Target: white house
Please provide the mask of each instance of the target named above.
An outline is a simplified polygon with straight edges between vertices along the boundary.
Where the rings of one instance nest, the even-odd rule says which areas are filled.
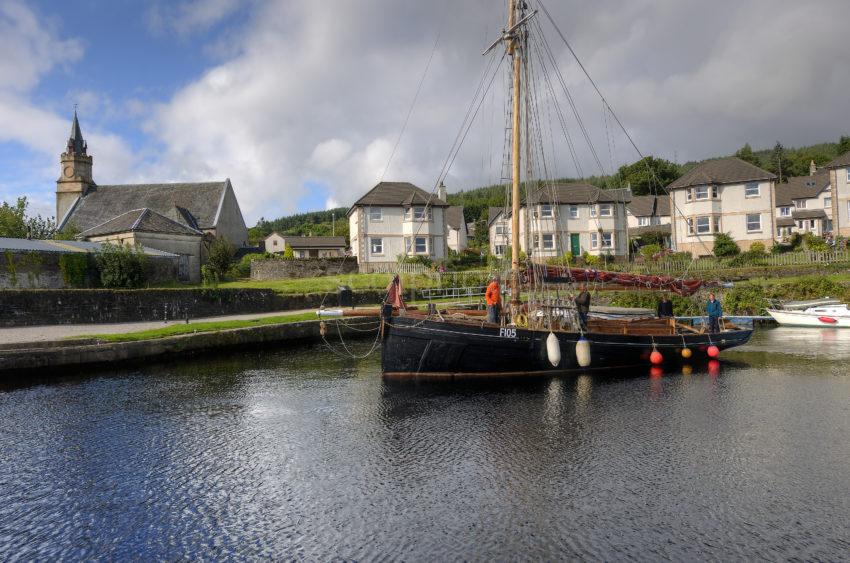
[[[444,214],[448,204],[443,200],[410,183],[404,182],[381,182],[354,203],[348,212],[352,253],[356,256],[361,270],[365,272],[377,270],[395,264],[399,256],[422,256],[435,260],[446,259],[448,247]]]
[[[592,255],[626,256],[628,251],[626,205],[631,200],[630,189],[605,190],[586,184],[573,183],[569,184],[552,184],[541,187],[530,199],[530,207],[524,204],[520,209],[520,248],[532,258],[544,259],[563,255],[568,252],[578,256],[586,252]],[[510,209],[490,208],[489,218],[490,252],[497,256],[503,256],[511,241]]]
[[[644,196],[632,196],[631,200],[627,205],[627,225],[629,238],[634,241],[652,235],[661,236],[665,247],[669,247],[671,235],[670,198],[666,196],[646,195]]]
[[[822,236],[833,229],[832,189],[829,180],[829,175],[827,170],[816,171],[813,167],[811,176],[790,177],[787,183],[780,183],[775,185],[776,199],[776,230],[775,235],[780,241],[795,232],[811,232],[818,236]]]
[[[469,234],[467,225],[464,219],[463,206],[452,206],[445,208],[445,220],[447,232],[447,240],[448,248],[455,252],[462,252],[468,245],[468,240]]]
[[[833,194],[831,203],[832,205],[833,233],[841,236],[850,237],[850,151],[829,162],[825,167],[829,176],[829,181]]]
[[[713,254],[714,234],[722,232],[730,234],[743,250],[747,250],[755,242],[761,242],[767,246],[772,245],[776,228],[775,195],[775,175],[736,157],[729,157],[702,162],[668,186],[670,204],[673,243],[676,250],[690,252],[696,256]]]

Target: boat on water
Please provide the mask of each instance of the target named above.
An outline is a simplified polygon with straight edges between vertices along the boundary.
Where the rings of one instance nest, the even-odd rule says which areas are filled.
[[[753,331],[725,323],[716,334],[669,318],[656,318],[647,314],[625,315],[619,310],[590,316],[584,325],[576,312],[570,293],[579,284],[588,284],[596,288],[662,291],[688,296],[711,284],[698,280],[546,265],[521,258],[520,229],[521,183],[528,201],[550,189],[553,183],[531,177],[529,137],[539,122],[533,118],[536,97],[525,93],[531,44],[542,45],[541,40],[529,41],[529,26],[538,12],[529,6],[538,6],[555,25],[541,0],[508,0],[508,21],[498,40],[485,51],[485,55],[503,43],[510,70],[510,109],[505,169],[510,169],[509,207],[505,210],[510,217],[510,299],[496,323],[488,322],[481,312],[430,307],[426,311],[406,307],[400,297],[403,293],[397,275],[388,288],[388,296],[381,311],[382,372],[388,377],[450,378],[476,376],[525,376],[593,369],[607,369],[689,361],[705,361],[717,357],[722,350],[747,343]],[[522,177],[521,157],[526,160],[525,177]],[[604,98],[603,105],[614,114]]]
[[[842,303],[838,300],[829,298],[819,300],[782,303],[780,307],[767,309],[768,314],[781,325],[786,326],[836,328],[850,328],[850,309],[847,304]]]

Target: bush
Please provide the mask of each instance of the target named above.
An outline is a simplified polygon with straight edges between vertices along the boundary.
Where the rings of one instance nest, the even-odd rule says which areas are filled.
[[[559,257],[552,257],[547,260],[547,264],[551,265],[560,266],[570,266],[573,261],[573,256],[571,252],[567,252]]]
[[[729,261],[728,266],[733,267],[760,266],[766,266],[767,262],[765,259],[767,255],[764,251],[755,251],[751,249],[736,256]]]
[[[460,270],[481,268],[485,261],[481,254],[474,250],[466,249],[459,253],[450,250],[448,259],[443,263],[447,270]]]
[[[643,258],[648,261],[653,259],[655,255],[661,252],[661,246],[657,244],[650,244],[640,247],[639,251]]]
[[[202,285],[205,287],[209,287],[215,289],[218,287],[219,279],[219,275],[208,266],[204,264],[201,268]]]
[[[292,260],[295,258],[293,249],[289,243],[285,244],[284,252],[282,257],[286,260]]]
[[[815,252],[825,252],[831,250],[830,247],[824,239],[809,232],[802,234],[802,246],[807,250]]]
[[[753,255],[763,255],[767,254],[765,244],[759,241],[755,241],[757,242],[752,243],[748,251],[750,253]]]
[[[101,285],[106,288],[135,288],[140,287],[144,284],[146,255],[139,248],[121,244],[115,245],[107,243],[95,253],[95,257]]]
[[[207,264],[211,271],[214,272],[219,279],[223,278],[230,268],[235,251],[234,247],[228,240],[223,237],[216,237],[210,246]]]
[[[716,257],[731,257],[740,254],[740,249],[732,237],[726,233],[716,233],[714,239],[714,247],[713,252]]]
[[[759,315],[764,313],[764,309],[768,306],[767,296],[764,289],[761,285],[745,283],[736,286],[725,294],[723,301],[724,314],[749,315]]]
[[[691,252],[673,252],[663,257],[664,260],[680,262],[681,261],[689,261],[693,260]]]
[[[239,261],[232,265],[228,273],[231,277],[242,278],[246,278],[250,277],[250,268],[252,260],[261,260],[274,259],[274,255],[267,253],[250,253],[243,256]]]
[[[582,260],[585,266],[595,266],[600,264],[603,260],[598,256],[589,254],[586,250],[582,256]]]
[[[426,256],[411,256],[399,255],[397,258],[397,262],[400,264],[421,264],[428,267],[433,267],[433,262],[431,258]]]

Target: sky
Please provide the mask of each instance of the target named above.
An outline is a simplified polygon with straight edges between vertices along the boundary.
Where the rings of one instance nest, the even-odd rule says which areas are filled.
[[[430,191],[443,176],[450,192],[501,181],[507,72],[500,49],[485,57],[480,53],[499,36],[506,13],[504,0],[323,0],[319,3],[288,0],[81,0],[0,0],[0,201],[27,195],[32,211],[53,216],[55,184],[75,105],[94,161],[94,181],[102,184],[231,180],[248,224],[289,214],[350,204],[381,180],[409,181]],[[846,0],[596,0],[544,0],[545,6],[642,152],[682,162],[733,152],[748,141],[754,148],[769,148],[778,140],[788,147],[835,140],[850,132],[850,48],[846,47],[850,5]],[[542,11],[535,16],[533,35],[538,46],[542,33],[589,136],[586,143],[553,66],[532,65],[539,103],[535,117],[540,143],[551,149],[546,165],[552,177],[609,172],[638,158]],[[455,158],[448,158],[482,77],[492,85],[474,106],[475,118]],[[567,148],[565,129],[575,144],[575,159]]]

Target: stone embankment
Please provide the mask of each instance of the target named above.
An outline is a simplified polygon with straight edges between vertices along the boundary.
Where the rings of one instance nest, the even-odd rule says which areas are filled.
[[[169,356],[183,356],[204,351],[232,350],[250,346],[315,341],[321,340],[319,320],[293,323],[269,325],[187,334],[148,340],[125,342],[103,342],[93,339],[44,342],[0,346],[0,373],[41,372],[45,370],[102,364]],[[376,331],[354,330],[341,323],[339,329],[344,338],[376,338]],[[358,322],[373,321],[376,328],[379,320],[375,317],[357,318]]]
[[[150,289],[128,290],[89,289],[69,290],[0,290],[0,327],[33,326],[44,325],[114,323],[184,319],[239,314],[258,313],[317,308],[323,303],[328,307],[339,306],[337,293],[321,293],[282,295],[268,289]],[[374,305],[380,303],[385,292],[376,290],[355,291],[352,296],[354,305]]]

